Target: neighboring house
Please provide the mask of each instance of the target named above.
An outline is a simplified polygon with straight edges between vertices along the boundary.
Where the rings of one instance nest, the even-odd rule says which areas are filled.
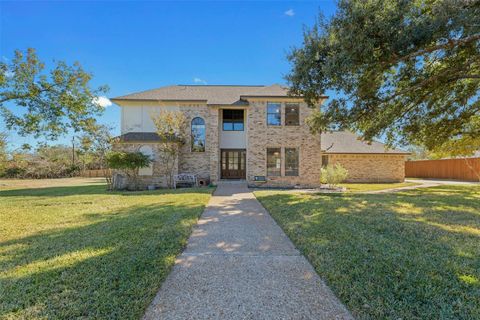
[[[339,162],[349,169],[351,179],[357,181],[404,181],[404,151],[386,151],[382,144],[375,143],[370,146],[356,140],[355,136],[349,133],[335,133],[323,135],[325,142],[321,142],[321,136],[311,134],[305,120],[313,111],[301,97],[288,96],[288,89],[279,85],[263,86],[197,85],[174,85],[114,98],[111,100],[121,106],[121,132],[120,141],[116,146],[116,150],[139,151],[152,156],[154,160],[151,166],[140,170],[141,180],[145,185],[151,184],[165,186],[166,182],[163,166],[159,161],[158,140],[151,117],[161,109],[185,112],[188,121],[191,138],[181,149],[176,171],[180,173],[192,173],[213,183],[223,179],[246,179],[250,185],[289,186],[318,186],[320,182],[320,169],[323,161]],[[325,95],[319,102],[318,109],[327,97]],[[355,139],[347,144],[347,137]],[[336,136],[342,139],[336,141]]]

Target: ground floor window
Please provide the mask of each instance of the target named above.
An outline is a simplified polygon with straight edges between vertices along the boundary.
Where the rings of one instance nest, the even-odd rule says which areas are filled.
[[[280,176],[281,174],[281,149],[279,148],[267,148],[267,176]]]
[[[285,148],[285,176],[298,176],[299,174],[299,155],[298,148]]]

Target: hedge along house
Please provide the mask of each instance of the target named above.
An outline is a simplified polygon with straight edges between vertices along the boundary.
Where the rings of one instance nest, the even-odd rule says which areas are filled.
[[[321,134],[311,134],[305,120],[312,113],[314,109],[307,106],[302,97],[293,97],[288,95],[288,89],[279,85],[263,86],[213,85],[174,85],[118,97],[110,99],[121,107],[121,137],[114,149],[128,151],[139,151],[151,156],[153,160],[152,166],[139,170],[141,184],[148,185],[166,186],[166,173],[160,160],[159,139],[151,116],[162,110],[179,111],[185,114],[189,127],[189,139],[181,148],[175,171],[179,173],[194,173],[201,179],[215,183],[222,180],[246,180],[249,185],[314,187],[320,185],[320,170],[322,163],[322,151]],[[382,178],[386,181],[403,181],[403,162],[397,161],[392,165],[376,152],[372,154],[362,153],[362,156],[368,156],[380,166],[388,162],[389,166]],[[351,164],[346,152],[343,159],[325,149],[325,153],[333,163],[337,161],[354,170],[359,169]],[[349,173],[359,181],[380,181],[380,176],[372,177],[369,171],[361,169],[358,173]],[[320,100],[317,109],[326,100],[326,96]],[[357,158],[359,162],[364,160]]]

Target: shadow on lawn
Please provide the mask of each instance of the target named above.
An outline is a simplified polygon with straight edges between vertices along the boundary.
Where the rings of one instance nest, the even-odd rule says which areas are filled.
[[[458,187],[449,186],[390,194],[360,194],[300,196],[282,193],[258,197],[298,247],[312,263],[321,276],[325,278],[334,291],[358,318],[419,319],[469,319],[480,318],[480,188]]]
[[[174,262],[174,258],[184,246],[192,226],[203,209],[203,205],[164,204],[137,206],[109,214],[96,215],[92,214],[88,216],[92,223],[84,226],[46,232],[0,243],[0,318],[7,317],[31,318],[42,317],[51,319],[96,318],[139,319],[151,301]],[[69,195],[68,190],[78,190],[78,186],[74,188],[55,188]],[[83,192],[95,192],[96,187],[82,187]],[[41,190],[34,190],[40,195]]]
[[[71,186],[47,187],[41,188],[13,189],[4,190],[0,190],[0,197],[23,197],[27,196],[36,197],[57,197],[83,195],[99,195],[97,194],[112,195],[132,196],[139,195],[153,195],[177,193],[182,193],[195,192],[199,190],[209,190],[209,188],[187,188],[172,190],[174,189],[159,189],[151,191],[108,191],[106,184],[97,185]]]

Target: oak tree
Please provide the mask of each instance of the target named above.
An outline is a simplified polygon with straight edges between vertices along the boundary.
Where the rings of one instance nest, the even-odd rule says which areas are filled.
[[[14,130],[21,135],[28,135],[32,134],[37,137],[44,135],[53,139],[72,130],[77,132],[91,130],[95,124],[95,119],[103,112],[104,107],[99,99],[108,89],[105,85],[93,89],[90,84],[92,75],[84,70],[79,63],[69,65],[61,61],[56,62],[51,70],[45,70],[45,65],[37,56],[34,49],[30,48],[25,52],[15,51],[13,59],[0,61],[0,116],[3,120],[7,129]]]
[[[313,27],[305,31],[303,45],[292,50],[288,57],[293,67],[287,78],[291,86],[291,93],[305,96],[310,105],[314,105],[326,91],[331,90],[335,96],[318,112],[308,120],[314,132],[332,129],[348,129],[360,132],[365,140],[384,136],[389,145],[421,145],[430,150],[439,150],[447,146],[453,154],[470,154],[480,146],[480,1],[462,0],[339,0],[337,12],[329,19],[321,17]]]

